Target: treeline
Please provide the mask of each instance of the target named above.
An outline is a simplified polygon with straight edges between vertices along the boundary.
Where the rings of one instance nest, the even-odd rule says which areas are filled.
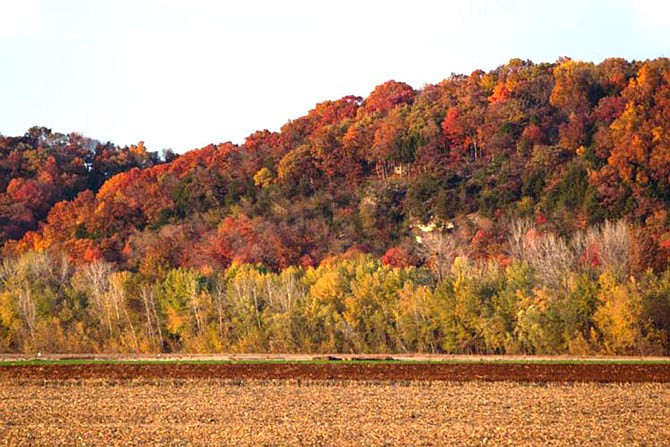
[[[424,230],[420,246],[428,261],[425,267],[393,266],[391,257],[383,260],[355,251],[325,260],[317,267],[294,266],[274,272],[260,265],[234,264],[224,270],[207,272],[186,268],[169,269],[151,276],[118,269],[103,260],[74,266],[63,254],[31,251],[4,261],[0,270],[0,351],[11,352],[396,352],[547,354],[670,354],[670,272],[636,271],[635,262],[635,229],[620,221],[592,228],[566,239],[544,231],[527,220],[510,223],[506,242],[511,256],[506,260],[473,261],[448,230]]]

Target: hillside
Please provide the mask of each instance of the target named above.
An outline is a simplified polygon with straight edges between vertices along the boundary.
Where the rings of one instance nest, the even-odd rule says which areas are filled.
[[[257,349],[386,351],[407,349],[458,352],[554,352],[577,351],[628,352],[634,348],[668,352],[669,302],[664,283],[670,249],[670,59],[639,62],[612,58],[597,64],[566,59],[540,64],[514,59],[492,71],[457,75],[418,90],[395,80],[377,86],[367,98],[350,96],[318,104],[309,113],[284,125],[279,132],[258,131],[241,145],[223,142],[163,160],[140,145],[127,148],[103,145],[75,134],[66,136],[35,127],[22,137],[0,137],[0,226],[6,259],[28,259],[38,253],[63,254],[76,272],[102,267],[104,275],[125,273],[134,279],[121,288],[138,290],[139,284],[164,284],[156,299],[173,292],[182,298],[165,299],[153,316],[136,295],[127,318],[115,310],[118,323],[134,334],[135,346],[97,341],[109,349],[141,349],[131,323],[148,326],[144,349],[155,349],[158,328],[163,349],[214,349],[215,345]],[[301,334],[272,335],[260,320],[262,311],[289,312],[277,303],[253,304],[255,312],[241,327],[255,324],[260,332],[226,346],[222,341],[232,329],[214,316],[215,301],[200,304],[214,313],[199,317],[200,308],[163,283],[172,279],[197,277],[198,290],[213,292],[218,277],[225,288],[246,264],[256,265],[257,275],[301,282],[300,293],[313,293],[320,275],[339,268],[343,276],[328,287],[349,290],[327,305],[331,314],[347,315],[352,282],[363,281],[362,272],[394,275],[392,292],[374,292],[370,298],[375,303],[385,295],[393,305],[372,324],[366,311],[348,321],[346,331],[336,319],[304,323],[309,309],[299,308]],[[413,319],[413,341],[397,335],[398,322],[390,318],[404,295],[413,307],[421,304],[406,294],[430,292],[420,318],[433,314],[436,296],[457,293],[447,283],[459,274],[467,276],[481,295],[473,313],[492,321],[451,330],[433,328],[430,337]],[[604,342],[620,317],[596,315],[607,290],[630,290],[646,274],[648,291],[660,300],[634,304],[639,331],[632,341]],[[534,314],[553,293],[572,304],[579,288],[590,289],[587,300],[576,305],[571,328],[555,328],[556,334],[530,334],[516,329],[524,318],[541,318]],[[12,333],[10,322],[27,325],[25,312],[14,302],[14,317],[5,318],[6,335]],[[496,303],[492,297],[511,296],[523,290],[514,303]],[[485,278],[500,283],[491,291],[477,289]],[[216,336],[204,330],[211,318],[218,319]],[[5,343],[7,349],[26,349],[15,337]],[[109,320],[109,332],[92,338],[119,339]],[[305,341],[316,330],[333,335]],[[185,339],[201,340],[189,346]]]
[[[145,154],[109,168],[76,155],[78,142],[45,149],[43,165],[60,154],[73,158],[60,163],[63,174],[51,175],[47,165],[33,167],[33,176],[56,177],[58,181],[30,180],[26,185],[23,172],[5,170],[4,200],[25,205],[7,217],[8,224],[35,230],[35,220],[43,222],[39,232],[27,234],[19,247],[58,247],[80,260],[85,252],[133,269],[148,260],[171,267],[227,266],[234,258],[244,262],[260,262],[274,269],[300,264],[313,266],[326,257],[355,247],[381,256],[394,246],[412,252],[411,224],[433,221],[452,222],[474,214],[507,222],[521,217],[538,218],[564,235],[600,222],[624,218],[641,226],[652,250],[644,265],[663,267],[670,242],[667,213],[669,190],[668,59],[639,63],[610,58],[598,65],[565,59],[553,64],[535,64],[515,59],[491,72],[452,77],[418,91],[395,80],[380,85],[366,98],[348,97],[319,104],[305,116],[289,122],[277,133],[262,131],[249,136],[242,146],[225,143],[190,152],[160,167]],[[481,256],[496,256],[506,251],[496,243],[497,226],[473,229],[484,248]],[[7,230],[8,237],[21,237],[21,231]],[[34,216],[22,216],[26,206]],[[122,171],[101,186],[103,179]],[[151,252],[156,247],[165,247],[165,252]]]
[[[54,205],[59,202],[73,199],[80,193],[86,191],[97,192],[102,184],[116,174],[134,168],[145,168],[158,164],[161,160],[158,154],[146,151],[142,143],[129,147],[118,147],[109,142],[104,144],[75,133],[65,134],[55,133],[45,127],[32,127],[21,137],[5,137],[0,134],[0,243],[4,244],[7,240],[20,239],[28,231],[34,231],[44,221]]]

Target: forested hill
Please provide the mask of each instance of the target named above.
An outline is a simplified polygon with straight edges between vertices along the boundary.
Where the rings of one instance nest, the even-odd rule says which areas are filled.
[[[421,263],[411,225],[433,222],[456,224],[460,240],[478,257],[505,256],[505,224],[526,216],[563,235],[604,221],[623,218],[639,226],[646,245],[644,265],[663,269],[670,244],[668,214],[670,159],[670,63],[666,58],[641,63],[609,58],[598,65],[566,59],[542,65],[516,59],[492,71],[453,76],[417,91],[403,82],[389,81],[376,87],[366,99],[352,96],[319,104],[306,115],[286,123],[278,133],[262,131],[250,135],[242,146],[226,143],[194,150],[164,165],[141,145],[123,149],[93,144],[85,137],[54,134],[45,129],[31,129],[24,137],[0,139],[2,176],[1,223],[3,240],[23,238],[5,248],[8,253],[34,248],[54,247],[67,252],[73,259],[105,259],[126,268],[152,270],[160,267],[227,267],[233,260],[263,264],[275,270],[292,265],[315,265],[325,258],[354,248],[381,256],[388,251],[405,262]]]
[[[359,352],[419,351],[473,353],[670,353],[670,59],[637,62],[611,58],[596,64],[565,59],[539,64],[515,59],[489,72],[456,75],[418,90],[402,82],[389,81],[377,86],[367,98],[351,96],[320,103],[304,116],[288,122],[278,132],[258,131],[240,144],[215,144],[180,155],[149,153],[143,144],[122,148],[73,134],[65,135],[34,127],[21,137],[0,137],[0,351],[260,351]]]
[[[36,230],[39,224],[44,222],[49,212],[55,204],[61,201],[74,199],[79,193],[89,190],[95,193],[106,180],[119,173],[135,168],[146,168],[177,156],[168,151],[160,156],[156,153],[147,151],[142,142],[131,147],[118,147],[111,143],[102,143],[75,133],[65,134],[55,133],[44,127],[32,127],[21,137],[7,137],[0,135],[0,243],[4,244],[8,239],[19,239],[28,231]]]

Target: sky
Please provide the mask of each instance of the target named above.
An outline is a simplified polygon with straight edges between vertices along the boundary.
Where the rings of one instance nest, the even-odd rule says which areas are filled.
[[[391,79],[407,82],[417,89],[456,74],[468,74],[476,69],[491,70],[513,58],[529,59],[535,62],[552,62],[563,56],[597,63],[610,56],[638,60],[670,56],[670,2],[663,0],[477,0],[473,1],[429,0],[339,0],[335,1],[293,0],[121,0],[99,1],[77,0],[0,0],[0,134],[8,136],[22,135],[29,127],[40,125],[62,133],[77,132],[98,140],[127,145],[143,141],[150,150],[172,149],[178,152],[226,141],[242,143],[247,135],[261,129],[278,130],[286,122],[304,115],[318,103],[352,94],[366,97],[375,86]]]

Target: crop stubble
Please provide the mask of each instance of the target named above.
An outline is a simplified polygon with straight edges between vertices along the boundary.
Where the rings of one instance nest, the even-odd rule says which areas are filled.
[[[339,445],[539,445],[663,445],[670,437],[670,385],[666,383],[557,383],[380,381],[181,379],[70,379],[48,380],[9,378],[0,379],[0,445]]]

